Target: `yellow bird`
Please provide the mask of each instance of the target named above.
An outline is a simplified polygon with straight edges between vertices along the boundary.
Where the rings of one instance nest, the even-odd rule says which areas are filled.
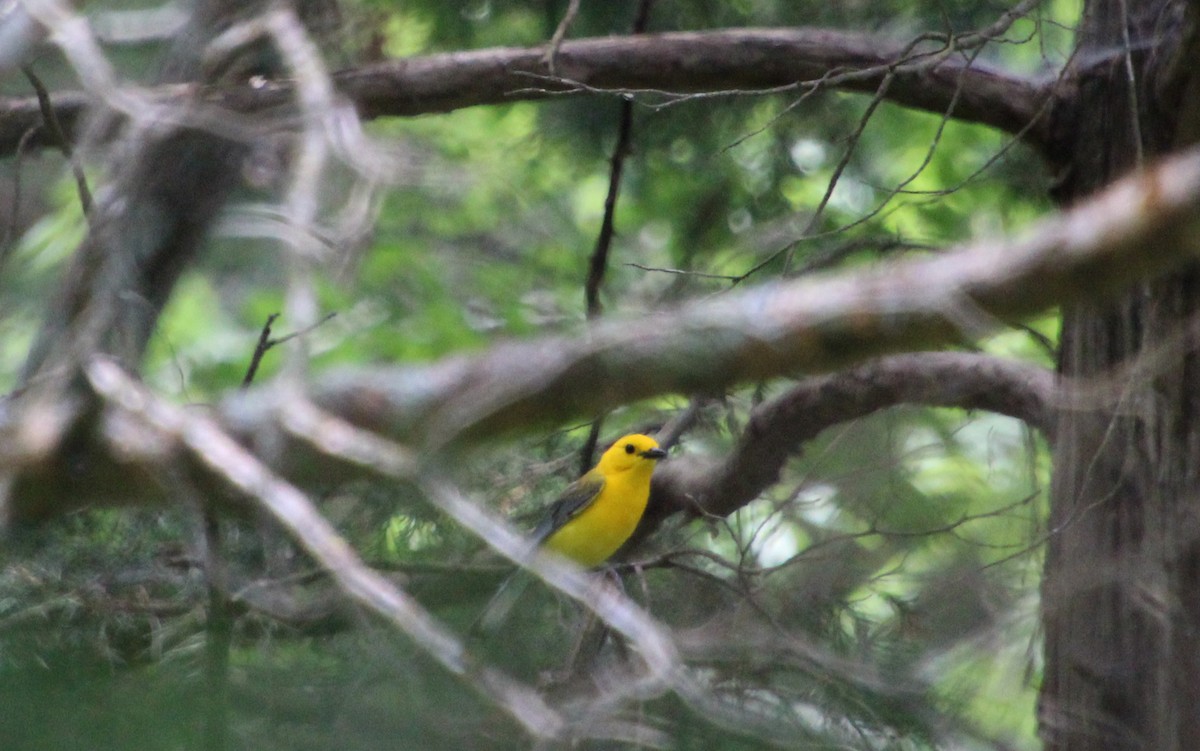
[[[619,439],[601,457],[597,465],[564,490],[550,508],[532,535],[536,544],[589,568],[596,567],[610,558],[631,536],[645,511],[650,491],[650,481],[657,461],[667,454],[652,437],[631,433]],[[473,632],[492,631],[503,621],[529,581],[528,576],[516,587],[511,575],[499,589],[471,628]]]
[[[564,490],[532,535],[537,543],[588,568],[595,567],[604,562],[630,538],[645,510],[649,496],[651,477],[657,461],[667,454],[652,437],[631,433],[619,439],[602,455],[597,465]]]

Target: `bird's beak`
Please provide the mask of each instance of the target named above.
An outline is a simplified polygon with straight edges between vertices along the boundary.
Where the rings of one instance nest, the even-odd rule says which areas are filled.
[[[641,453],[640,456],[650,459],[661,459],[667,456],[667,452],[665,450],[656,447],[656,448],[649,449]]]

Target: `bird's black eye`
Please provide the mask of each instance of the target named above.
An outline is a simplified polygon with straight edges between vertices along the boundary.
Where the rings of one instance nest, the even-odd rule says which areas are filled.
[[[635,446],[631,443],[625,445],[625,451],[627,454],[631,454],[635,453]]]

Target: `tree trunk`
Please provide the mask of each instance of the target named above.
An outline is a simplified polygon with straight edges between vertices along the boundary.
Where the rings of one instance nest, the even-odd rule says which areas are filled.
[[[1064,309],[1059,369],[1064,378],[1104,385],[1084,404],[1068,397],[1060,415],[1055,453],[1049,542],[1043,591],[1046,666],[1040,706],[1041,733],[1047,748],[1055,751],[1114,750],[1170,751],[1200,749],[1200,511],[1195,499],[1200,477],[1200,366],[1195,349],[1200,293],[1200,266],[1139,285],[1112,303]],[[1180,47],[1186,3],[1163,0],[1094,0],[1087,4],[1074,65],[1081,85],[1056,115],[1055,131],[1063,135],[1065,175],[1058,197],[1066,203],[1089,193],[1154,156],[1179,146],[1181,129],[1191,132],[1191,123],[1180,122],[1181,103],[1168,101],[1178,86],[1161,86],[1170,51]]]

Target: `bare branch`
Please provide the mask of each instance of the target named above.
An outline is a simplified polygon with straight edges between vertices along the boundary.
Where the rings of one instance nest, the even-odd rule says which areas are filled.
[[[252,384],[262,360],[268,350],[278,343],[271,338],[271,332],[273,324],[280,314],[276,313],[270,313],[267,318],[260,333],[260,336],[241,384],[241,388],[247,388]]]
[[[418,481],[429,501],[450,518],[486,542],[503,556],[532,570],[549,584],[589,608],[614,629],[626,635],[638,648],[650,671],[652,682],[667,683],[678,666],[673,646],[658,624],[623,595],[593,577],[588,577],[573,564],[541,551],[503,519],[490,515],[465,497],[449,482],[440,476],[439,468],[431,463],[418,466],[412,454],[399,446],[306,404],[292,404],[281,416],[283,429],[326,457],[392,481]]]
[[[87,366],[87,377],[110,411],[137,422],[175,446],[197,470],[268,512],[352,600],[402,630],[423,651],[487,700],[503,709],[534,738],[593,737],[605,727],[567,727],[565,718],[534,689],[478,659],[443,623],[385,576],[367,566],[302,492],[271,472],[259,459],[235,442],[210,418],[190,413],[156,398],[110,360],[95,360]],[[629,676],[626,696],[644,698],[647,691],[673,689],[688,698],[702,693],[683,673],[672,640],[662,627],[615,588],[572,565],[531,547],[528,540],[435,477],[436,468],[422,467],[418,476],[432,503],[507,556],[524,563],[558,589],[584,603],[635,644],[645,669]],[[403,449],[306,406],[296,406],[285,415],[286,428],[314,442],[330,456],[400,481],[414,477],[411,454]],[[162,460],[160,455],[126,457],[131,462]]]
[[[101,397],[131,417],[180,446],[202,470],[262,507],[325,569],[347,596],[405,632],[414,642],[441,665],[507,711],[532,734],[539,737],[554,737],[561,731],[562,720],[535,691],[499,671],[476,661],[461,642],[424,608],[385,577],[365,565],[303,493],[276,476],[253,455],[233,441],[211,419],[189,413],[155,398],[112,362],[100,360],[89,364],[86,375]]]
[[[458,440],[478,440],[535,424],[557,423],[662,393],[712,393],[739,382],[807,372],[828,372],[881,354],[925,349],[960,342],[1066,301],[1092,299],[1193,257],[1195,232],[1200,231],[1200,151],[1194,151],[1122,181],[1073,211],[1045,221],[1023,239],[979,243],[960,252],[883,264],[859,273],[799,280],[736,292],[637,319],[611,320],[589,327],[588,336],[550,337],[496,347],[480,355],[448,359],[429,366],[383,367],[332,372],[315,382],[311,394],[320,406],[367,428],[407,441],[434,447]],[[268,389],[253,389],[245,395],[232,395],[221,407],[227,420],[248,436],[270,422],[278,398]]]
[[[773,90],[842,89],[874,94],[889,72],[895,77],[887,92],[887,100],[942,115],[959,92],[953,115],[958,119],[990,125],[1039,145],[1046,140],[1046,124],[1029,128],[1030,122],[1039,121],[1051,86],[946,54],[946,46],[916,51],[887,37],[813,28],[784,29],[735,29],[585,39],[561,43],[554,58],[558,75],[550,75],[545,60],[547,48],[497,48],[394,60],[335,73],[333,81],[342,94],[355,103],[364,117],[407,116],[450,111],[466,107],[607,91],[656,93],[668,96],[710,92],[753,94]],[[243,113],[277,108],[295,100],[293,90],[283,83],[210,89],[208,101]],[[12,153],[21,135],[39,120],[37,105],[25,100],[0,100],[0,153]],[[87,99],[77,93],[54,96],[53,104],[69,133]]]
[[[22,70],[32,86],[34,87],[41,112],[44,125],[53,138],[56,146],[60,149],[71,165],[84,214],[90,217],[93,202],[91,193],[82,169],[74,155],[71,143],[64,131],[51,102],[49,93],[40,79],[29,66],[23,66]]]
[[[871,71],[868,75],[844,78],[839,87],[873,94],[892,67],[905,64],[904,45],[882,37],[819,29],[736,29],[706,32],[681,32],[563,42],[555,59],[560,78],[547,77],[542,59],[544,49],[493,49],[393,61],[339,74],[338,84],[369,115],[407,115],[601,89],[682,93],[723,90],[749,92],[819,81],[833,72]],[[955,113],[959,118],[1017,132],[1035,118],[1048,92],[1030,80],[975,64],[964,73],[965,62],[955,58],[931,60],[913,54],[911,67],[897,69],[895,86],[887,96],[894,102],[939,113],[944,112],[960,85],[963,91]]]
[[[557,51],[578,14],[581,0],[569,0],[568,7],[550,39],[547,50],[544,56],[545,61],[552,75],[556,73],[555,58]]]
[[[1052,438],[1054,423],[1052,405],[1055,386],[1053,372],[1041,367],[980,354],[952,352],[929,352],[893,356],[874,361],[849,371],[808,378],[779,397],[756,408],[734,451],[719,461],[704,462],[674,461],[665,463],[654,477],[654,493],[638,536],[648,535],[667,517],[677,512],[724,516],[736,511],[776,482],[785,461],[801,452],[803,444],[833,425],[862,417],[884,408],[905,403],[968,409],[983,409],[1018,418]]]
[[[1063,302],[1093,299],[1193,258],[1200,225],[1200,150],[1193,150],[1121,181],[1067,213],[1039,224],[1025,239],[983,242],[955,253],[883,264],[855,274],[803,279],[739,291],[638,318],[613,319],[590,327],[587,336],[547,337],[495,347],[482,354],[451,358],[431,365],[361,368],[330,372],[311,383],[308,396],[323,409],[367,429],[427,450],[477,441],[530,426],[558,423],[666,392],[706,395],[749,380],[836,370],[878,355],[954,344]],[[57,417],[53,429],[41,417],[49,406],[34,404],[0,414],[0,445],[10,460],[0,464],[9,482],[4,515],[9,522],[67,511],[73,504],[157,501],[154,487],[138,487],[111,457],[92,456],[84,463],[78,442],[65,449],[66,435],[88,429],[77,418]],[[293,391],[276,383],[232,394],[217,408],[224,423],[241,436],[276,435],[278,417],[297,401]],[[326,476],[330,468],[301,447],[280,451],[283,472],[299,481]],[[85,467],[97,481],[95,497],[75,482]]]

